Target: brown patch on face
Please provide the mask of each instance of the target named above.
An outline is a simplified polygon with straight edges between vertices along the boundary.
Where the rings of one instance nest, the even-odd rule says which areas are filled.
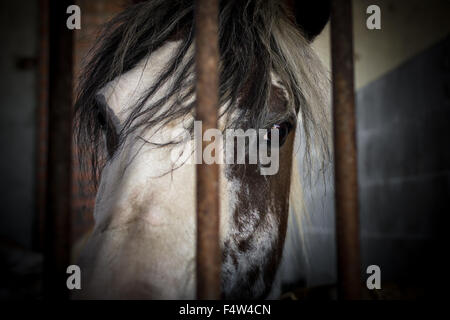
[[[275,202],[276,211],[275,214],[279,220],[278,229],[277,247],[272,253],[264,271],[264,280],[266,284],[271,284],[266,287],[266,295],[270,291],[274,276],[278,266],[281,260],[287,228],[287,224],[289,209],[289,199],[292,167],[293,149],[295,134],[294,130],[291,134],[280,152],[280,170],[277,175],[271,176],[270,183],[270,196]]]
[[[251,287],[255,284],[258,279],[260,275],[261,270],[260,266],[256,265],[253,265],[247,273],[248,284],[250,288]]]
[[[287,102],[286,98],[285,93],[282,88],[274,85],[271,87],[270,104],[270,111],[274,113],[278,113],[281,114],[286,113],[287,109]]]
[[[236,285],[224,293],[225,297],[240,298],[264,298],[270,292],[278,266],[281,260],[287,228],[292,160],[295,130],[292,130],[283,146],[279,150],[279,170],[277,174],[270,176],[262,176],[257,165],[246,164],[240,165],[228,165],[226,175],[230,181],[237,180],[241,183],[241,187],[237,194],[237,203],[232,216],[233,226],[224,256],[224,261],[230,256],[236,271],[245,268],[246,272],[240,275],[243,278],[238,280]],[[286,113],[287,105],[283,90],[273,85],[271,97],[271,112],[278,114]],[[239,266],[239,259],[235,256],[244,255],[249,255],[250,251],[263,253],[263,259],[251,261],[251,265]],[[265,236],[275,240],[273,247],[260,248],[259,238]],[[227,281],[227,274],[223,274],[223,281]]]

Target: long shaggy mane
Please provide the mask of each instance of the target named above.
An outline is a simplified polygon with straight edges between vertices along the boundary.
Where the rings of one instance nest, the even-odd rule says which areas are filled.
[[[326,110],[329,103],[328,77],[320,62],[302,33],[295,25],[281,1],[271,0],[220,0],[219,19],[220,82],[219,90],[221,106],[226,105],[220,114],[235,113],[239,114],[227,123],[227,127],[240,127],[265,128],[270,120],[268,112],[272,72],[280,78],[288,94],[289,101],[298,111],[300,135],[306,151],[304,157],[305,163],[310,162],[312,152],[324,163],[329,162],[329,123]],[[182,42],[155,82],[134,105],[124,106],[132,110],[118,133],[117,147],[121,144],[131,132],[157,126],[163,126],[174,120],[195,112],[194,44],[194,1],[180,0],[149,0],[127,8],[105,25],[94,48],[90,52],[80,78],[75,108],[76,118],[76,135],[81,163],[91,171],[94,182],[109,156],[105,149],[104,136],[104,123],[98,119],[99,108],[105,108],[98,103],[97,94],[108,83],[133,68],[165,43],[176,38]],[[148,102],[162,86],[170,84],[168,96],[156,101]],[[247,123],[240,123],[245,118]],[[84,161],[89,158],[88,165]]]

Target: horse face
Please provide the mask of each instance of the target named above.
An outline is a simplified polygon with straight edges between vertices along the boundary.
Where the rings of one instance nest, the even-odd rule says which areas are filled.
[[[81,297],[110,298],[195,298],[195,243],[196,239],[195,182],[195,164],[187,159],[183,162],[174,165],[174,149],[171,145],[163,146],[184,130],[192,118],[184,117],[158,128],[151,128],[130,134],[106,164],[102,172],[96,200],[95,213],[95,228],[80,258],[80,264],[85,277]],[[262,175],[257,164],[222,164],[220,172],[220,238],[223,259],[222,274],[222,295],[227,298],[249,298],[266,297],[273,287],[274,279],[281,256],[287,225],[288,208],[294,132],[286,130],[281,138],[284,143],[275,150],[279,153],[279,171],[273,175]],[[113,131],[118,132],[132,110],[127,107],[149,87],[177,46],[176,42],[169,42],[156,51],[145,61],[113,81],[99,92],[99,100],[103,103],[110,119],[115,119]],[[286,122],[272,124],[295,129],[295,110],[289,110],[282,86],[274,79],[271,91],[271,111],[278,119],[280,114],[288,114]],[[164,86],[151,98],[156,100],[165,97]],[[194,143],[189,140],[181,144],[187,148]],[[111,137],[106,136],[106,145]]]

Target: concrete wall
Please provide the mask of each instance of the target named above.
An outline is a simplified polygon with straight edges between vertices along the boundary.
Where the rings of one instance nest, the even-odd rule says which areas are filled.
[[[353,5],[354,14],[355,80],[357,92],[357,123],[358,161],[360,192],[361,238],[363,265],[363,272],[370,263],[381,266],[383,282],[406,283],[413,286],[429,287],[439,283],[443,274],[440,270],[440,262],[443,253],[444,215],[450,212],[448,201],[450,194],[450,152],[448,148],[450,115],[450,21],[447,16],[450,11],[450,1],[400,1],[384,0],[376,1],[354,0]],[[306,269],[308,286],[334,283],[336,278],[334,218],[333,198],[329,190],[323,199],[319,197],[325,187],[320,181],[309,193],[308,207],[311,218],[305,233],[308,261]],[[382,11],[382,30],[368,31],[365,24],[365,10],[369,4],[378,4]],[[313,44],[326,66],[330,67],[329,42],[329,25]]]
[[[381,77],[407,60],[446,37],[450,32],[450,20],[448,16],[450,11],[450,0],[353,0],[353,17],[355,64],[355,84],[358,89]],[[326,66],[330,69],[330,27],[328,23],[322,34],[318,36],[313,45]],[[373,4],[378,5],[381,10],[381,30],[367,30],[366,25],[367,16],[366,11],[367,7]]]
[[[448,148],[450,139],[450,53],[450,36],[408,61],[394,70],[358,91],[357,98],[358,138],[358,149],[362,244],[363,260],[365,264],[378,264],[382,269],[385,280],[407,281],[412,279],[428,283],[443,274],[438,272],[436,263],[442,255],[438,248],[444,235],[444,215],[450,213],[450,149]]]

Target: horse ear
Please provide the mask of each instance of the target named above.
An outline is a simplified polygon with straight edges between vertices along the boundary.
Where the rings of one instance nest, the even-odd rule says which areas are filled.
[[[327,23],[330,17],[331,0],[293,0],[293,7],[296,25],[303,30],[304,34],[308,41],[313,41],[316,36],[319,35]]]

